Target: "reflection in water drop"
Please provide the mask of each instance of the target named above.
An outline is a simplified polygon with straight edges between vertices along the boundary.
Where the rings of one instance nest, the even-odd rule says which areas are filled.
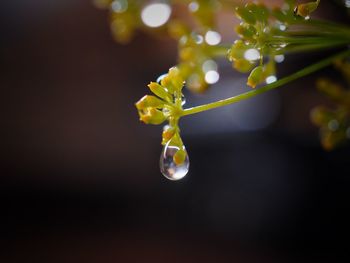
[[[164,147],[161,154],[160,159],[160,170],[163,175],[168,179],[174,181],[182,179],[188,173],[189,169],[189,159],[186,151],[186,156],[185,161],[181,164],[177,165],[174,161],[173,156],[179,151],[179,147],[171,145],[170,146],[171,141],[169,141]]]
[[[161,81],[165,76],[166,78],[167,74],[163,74],[159,76],[156,81],[159,85]]]

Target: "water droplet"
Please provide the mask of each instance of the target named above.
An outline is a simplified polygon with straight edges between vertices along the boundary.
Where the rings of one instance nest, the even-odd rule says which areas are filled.
[[[185,105],[186,101],[186,100],[185,96],[181,93],[181,106]],[[177,104],[177,98],[175,95],[173,98],[173,103],[176,104]]]
[[[266,84],[270,84],[277,81],[277,77],[273,75],[269,76],[268,76],[265,81],[266,81]]]
[[[160,84],[162,79],[167,76],[167,74],[163,74],[159,76],[156,81],[159,85]]]
[[[203,36],[195,33],[192,33],[191,35],[196,44],[202,44],[204,40]]]
[[[189,169],[189,158],[187,154],[184,162],[182,164],[178,165],[174,162],[173,158],[177,151],[179,151],[179,147],[172,145],[170,140],[164,147],[161,154],[160,159],[160,170],[161,172],[167,179],[175,181],[181,179],[188,173]]]
[[[281,31],[285,31],[287,29],[286,25],[282,24],[281,25],[280,23],[279,28]]]
[[[186,104],[186,99],[184,95],[182,93],[181,97],[182,103],[181,104],[182,106]]]
[[[282,63],[284,61],[285,57],[284,55],[276,55],[274,58],[274,60],[278,63]]]
[[[171,113],[169,108],[165,107],[162,109],[163,114],[167,117],[169,117]]]
[[[285,43],[281,43],[279,46],[279,47],[284,48],[288,45]]]

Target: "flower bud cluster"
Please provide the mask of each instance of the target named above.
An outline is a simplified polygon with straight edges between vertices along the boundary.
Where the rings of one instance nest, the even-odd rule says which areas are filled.
[[[167,145],[175,146],[179,149],[173,157],[176,164],[180,164],[186,159],[186,151],[180,136],[180,130],[178,126],[178,122],[182,112],[183,99],[182,90],[184,82],[179,70],[177,67],[173,67],[169,71],[160,81],[160,83],[155,82],[151,82],[148,86],[151,91],[154,95],[146,95],[139,100],[135,105],[138,111],[140,119],[143,123],[158,125],[167,120],[169,124],[164,126],[162,137],[162,145]]]
[[[286,0],[282,7],[267,8],[263,3],[248,3],[243,7],[235,7],[236,15],[242,22],[234,29],[241,39],[234,42],[228,54],[228,58],[232,63],[234,68],[239,71],[245,73],[251,72],[248,78],[247,84],[253,88],[265,81],[268,83],[271,76],[275,79],[275,56],[280,56],[286,53],[289,45],[294,46],[306,40],[302,37],[298,38],[288,34],[288,30],[291,25],[295,25],[299,22],[304,21],[307,16],[317,8],[319,1],[301,4],[296,7],[296,1],[292,0]]]
[[[192,13],[194,17],[198,22],[198,24],[204,28],[208,29],[216,27],[215,26],[216,14],[219,9],[220,9],[221,5],[220,1],[216,0],[200,0],[194,1],[190,0],[188,4],[188,8],[191,13]]]
[[[217,63],[212,59],[216,56],[217,46],[221,39],[220,34],[214,31],[209,30],[202,34],[192,31],[188,26],[181,22],[177,21],[172,21],[169,25],[169,34],[178,40],[178,67],[186,83],[186,87],[192,91],[198,93],[205,92],[210,84],[214,84],[216,81],[212,82],[206,78],[206,74],[210,71],[217,73]],[[210,34],[214,35],[213,39],[208,38]],[[218,42],[210,42],[210,40],[214,40]]]
[[[208,45],[206,44],[202,35],[193,32],[186,35],[182,36],[179,42],[179,62],[178,66],[183,76],[186,81],[186,86],[192,91],[197,92],[201,92],[205,91],[209,87],[205,80],[205,73],[202,68],[204,62],[210,59],[208,52]]]
[[[336,147],[341,145],[350,140],[350,91],[342,87],[342,86],[327,79],[318,79],[317,86],[318,90],[330,98],[334,102],[336,102],[336,107],[332,108],[323,106],[319,106],[314,108],[311,113],[311,119],[314,124],[320,127],[321,142],[324,148],[328,150],[331,150]]]
[[[148,86],[150,90],[154,95],[146,95],[143,97],[135,104],[139,114],[140,120],[147,124],[153,124],[157,125],[172,117],[182,110],[182,95],[183,79],[180,74],[179,69],[175,67],[170,69],[168,74],[163,77],[159,83],[155,82],[151,82]]]

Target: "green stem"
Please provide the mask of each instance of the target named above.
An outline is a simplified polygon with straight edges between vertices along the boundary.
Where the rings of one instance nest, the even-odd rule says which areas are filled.
[[[316,27],[322,30],[322,29],[324,30],[329,29],[330,31],[341,32],[350,34],[350,30],[348,26],[346,25],[337,23],[327,20],[309,19],[311,20],[304,20],[302,24],[307,26],[311,26]]]
[[[314,51],[318,50],[323,49],[335,48],[336,47],[348,45],[350,43],[347,41],[337,41],[339,42],[333,41],[335,42],[326,43],[328,42],[316,44],[296,45],[289,45],[286,47],[280,50],[281,55],[282,54],[286,53],[303,52],[310,51]]]
[[[331,36],[325,37],[320,37],[300,36],[289,37],[281,36],[283,37],[275,36],[274,37],[268,38],[267,41],[272,42],[282,43],[301,44],[323,44],[328,43],[330,46],[332,42],[336,42],[343,41],[350,42],[350,37]]]
[[[350,39],[350,32],[344,33],[346,32],[338,32],[334,30],[333,31],[319,30],[305,30],[307,29],[302,30],[298,29],[299,30],[290,30],[282,32],[279,32],[279,35],[283,36],[292,37],[292,38],[297,37],[306,37],[304,36],[312,37],[316,36],[317,37],[326,37],[328,38],[339,37],[343,39],[346,38]]]
[[[228,105],[247,99],[251,98],[268,91],[282,86],[288,83],[305,76],[317,71],[331,64],[335,60],[350,56],[350,49],[340,53],[332,56],[309,66],[291,75],[281,79],[273,83],[267,85],[258,89],[247,92],[233,97],[207,104],[195,107],[190,108],[183,110],[182,115],[183,116],[194,114],[224,106]]]

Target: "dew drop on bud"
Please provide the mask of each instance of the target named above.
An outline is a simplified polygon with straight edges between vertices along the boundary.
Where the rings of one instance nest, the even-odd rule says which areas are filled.
[[[181,95],[182,104],[181,102],[181,104],[182,106],[186,104],[186,99],[184,95]]]
[[[156,81],[158,84],[161,84],[161,80],[165,77],[167,76],[167,74],[163,74],[159,76]]]
[[[161,154],[160,159],[160,170],[163,175],[168,179],[174,181],[182,179],[188,173],[189,169],[189,159],[187,153],[184,161],[182,164],[177,164],[175,163],[173,158],[176,153],[180,150],[179,147],[170,144],[171,142],[170,140],[164,147]]]

